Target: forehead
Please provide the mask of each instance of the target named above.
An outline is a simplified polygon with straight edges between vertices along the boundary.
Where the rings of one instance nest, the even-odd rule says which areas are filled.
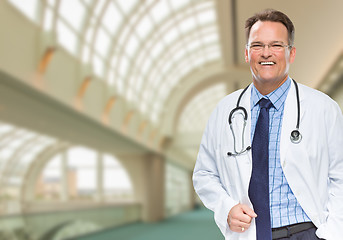
[[[249,42],[253,42],[257,41],[266,42],[277,41],[288,42],[288,34],[286,26],[279,22],[263,21],[257,21],[252,27],[250,31],[249,38]]]

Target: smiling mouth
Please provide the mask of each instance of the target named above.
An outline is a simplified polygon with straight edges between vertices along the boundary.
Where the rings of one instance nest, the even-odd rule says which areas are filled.
[[[260,65],[267,66],[271,66],[277,63],[271,61],[267,61],[265,62],[259,62]]]

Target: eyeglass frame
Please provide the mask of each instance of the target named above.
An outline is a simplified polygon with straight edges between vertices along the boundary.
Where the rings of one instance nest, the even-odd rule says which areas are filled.
[[[246,44],[246,48],[250,49],[255,52],[260,52],[265,49],[266,46],[268,46],[268,49],[273,52],[278,52],[282,50],[282,48],[291,48],[294,46],[292,45],[286,45],[280,42],[274,42],[267,44],[260,42],[254,42],[251,44]],[[251,45],[259,45],[255,47],[261,47],[261,49],[257,49],[251,48]],[[281,48],[277,50],[273,49],[275,50],[272,49],[273,45],[279,45],[275,47],[279,47]]]

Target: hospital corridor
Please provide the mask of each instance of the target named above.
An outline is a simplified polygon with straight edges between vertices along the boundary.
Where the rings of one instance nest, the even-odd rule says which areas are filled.
[[[329,94],[343,109],[343,1],[296,0],[282,1],[263,0],[259,1],[239,0],[0,0],[0,240],[224,240],[215,222],[213,212],[205,208],[193,188],[192,177],[202,135],[209,117],[218,102],[228,94],[245,87],[251,82],[251,72],[244,58],[245,44],[244,22],[251,15],[265,8],[273,8],[286,12],[294,21],[296,27],[295,42],[297,56],[289,75],[300,83]]]

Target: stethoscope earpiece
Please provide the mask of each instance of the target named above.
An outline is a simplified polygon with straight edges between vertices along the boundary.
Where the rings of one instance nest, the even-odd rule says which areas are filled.
[[[239,152],[234,153],[232,152],[227,152],[227,155],[230,156],[236,156],[241,154],[247,151],[251,150],[251,146],[248,146],[248,147],[243,150],[242,150]]]

